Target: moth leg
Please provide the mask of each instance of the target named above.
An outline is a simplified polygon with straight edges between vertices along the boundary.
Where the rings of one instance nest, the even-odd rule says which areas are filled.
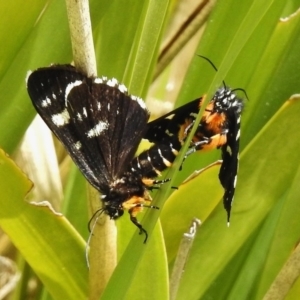
[[[139,231],[139,235],[140,234],[144,233],[145,235],[144,243],[146,243],[146,242],[148,238],[148,234],[147,232],[143,227],[138,221],[136,217],[134,212],[134,208],[133,208],[129,210],[130,218],[131,222],[137,227],[138,227]]]
[[[227,136],[228,130],[225,130],[220,133],[212,136],[208,138],[209,137],[203,137],[201,141],[199,141],[195,142],[191,148],[187,151],[184,157],[180,167],[180,170],[182,170],[182,167],[185,160],[188,156],[197,151],[203,151],[208,150],[217,149],[226,144],[227,140]]]
[[[143,177],[142,182],[146,185],[147,189],[151,191],[155,189],[159,189],[160,187],[159,185],[163,184],[171,180],[170,178],[165,179],[161,180],[156,180],[149,178],[144,178]]]
[[[161,184],[163,184],[171,180],[171,178],[166,178],[168,179],[160,180],[155,180],[153,181],[153,185],[160,185],[158,186],[154,186],[150,188],[152,189],[159,189]],[[170,187],[173,189],[176,189],[177,191],[178,187],[174,186]]]
[[[197,143],[194,143],[193,147],[188,150],[185,155],[180,166],[179,170],[181,171],[183,166],[183,164],[187,157],[193,153],[197,151],[202,149],[204,145],[206,145],[210,143],[210,139],[209,138],[205,138],[205,140],[196,142]]]
[[[159,209],[158,207],[150,205],[145,205],[141,203],[140,204],[136,204],[136,206],[129,209],[130,219],[133,224],[137,227],[138,227],[140,231],[139,232],[140,236],[143,232],[145,235],[144,244],[146,243],[148,238],[148,234],[147,232],[139,222],[136,217],[137,213],[143,208],[141,207],[146,207],[155,209]]]
[[[170,181],[172,179],[168,178],[167,179],[159,180],[155,180],[153,181],[153,185],[158,185],[163,184]]]
[[[150,208],[153,209],[159,209],[157,206],[149,205],[144,202],[150,202],[151,198],[148,199],[146,194],[145,197],[147,198],[137,197],[135,196],[126,201],[122,204],[123,209],[124,209],[128,210],[130,217],[131,222],[137,227],[138,227],[140,231],[139,234],[140,234],[144,233],[146,237],[145,238],[144,242],[145,244],[148,238],[148,234],[147,232],[139,222],[136,217],[138,213],[142,211],[144,207]]]

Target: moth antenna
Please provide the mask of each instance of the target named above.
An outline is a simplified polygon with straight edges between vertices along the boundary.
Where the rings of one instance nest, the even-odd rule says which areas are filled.
[[[85,253],[86,261],[88,269],[90,268],[89,257],[89,249],[91,238],[93,235],[94,230],[98,220],[101,215],[104,211],[104,209],[102,208],[96,211],[91,218],[88,223],[88,228],[90,233],[87,241],[85,249]],[[94,223],[93,224],[91,228],[91,222],[95,219]]]
[[[246,92],[243,88],[235,88],[237,89],[233,89],[232,92],[239,91],[243,92],[246,97],[246,98],[249,102],[249,100],[248,96]]]
[[[90,219],[88,223],[88,231],[91,232],[91,224],[94,218],[99,214],[99,216],[103,213],[104,209],[103,208],[99,208],[101,209],[96,210]],[[98,217],[97,218],[98,220]],[[96,221],[97,223],[97,220]]]
[[[212,67],[213,67],[216,72],[219,70],[217,68],[210,59],[204,56],[200,55],[197,55],[200,57],[204,59],[209,62]],[[224,80],[222,82],[225,89],[226,89],[227,86]]]

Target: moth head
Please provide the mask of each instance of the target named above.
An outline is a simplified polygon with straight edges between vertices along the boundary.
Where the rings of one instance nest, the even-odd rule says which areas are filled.
[[[118,206],[119,207],[114,206],[110,204],[106,204],[105,207],[105,212],[110,218],[115,220],[116,219],[120,217],[124,214],[124,212],[123,208]]]

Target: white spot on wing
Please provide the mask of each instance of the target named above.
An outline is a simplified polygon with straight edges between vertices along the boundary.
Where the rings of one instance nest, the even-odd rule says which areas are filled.
[[[52,115],[52,121],[55,125],[59,127],[64,126],[64,125],[69,123],[70,117],[69,113],[68,112],[66,108],[65,110],[58,114]]]
[[[117,87],[120,92],[126,94],[128,93],[128,89],[127,88],[124,84],[120,84],[117,79],[114,78],[110,79],[106,78],[108,77],[102,76],[104,77],[94,79],[94,82],[98,84],[105,84],[111,87]],[[142,98],[132,95],[131,94],[131,99],[138,102],[138,103],[142,108],[146,110],[147,109],[145,104]]]
[[[47,96],[46,99],[42,100],[41,102],[41,106],[44,107],[49,107],[47,106],[51,105],[51,101]]]
[[[87,116],[87,112],[85,107],[83,107],[83,114],[86,118]]]
[[[110,79],[105,83],[109,86],[114,87],[118,85],[118,81],[114,78]]]
[[[240,130],[238,130],[236,137],[236,141],[239,140],[240,136]]]
[[[234,183],[234,185],[233,185],[235,189],[237,181],[237,176],[235,174]]]
[[[146,106],[143,100],[142,99],[142,98],[135,96],[132,95],[131,98],[132,100],[137,101],[140,106],[144,109],[146,109]]]
[[[226,151],[231,157],[232,155],[232,150],[230,146],[228,145],[227,144]]]
[[[74,146],[77,150],[81,150],[80,149],[82,146],[81,142],[79,141],[75,143]]]
[[[75,80],[77,81],[71,83],[67,85],[65,92],[65,106],[67,103],[67,98],[70,92],[73,88],[82,84],[82,81],[78,80]]]
[[[127,89],[125,85],[121,84],[118,86],[119,91],[122,93],[127,93]]]
[[[103,80],[104,80],[108,79],[105,77],[101,77],[103,78],[96,78],[94,79],[94,83],[99,84],[103,84]]]
[[[100,136],[103,131],[108,129],[108,124],[104,122],[100,121],[96,126],[87,132],[87,134],[88,138],[92,138],[98,136]]]
[[[82,121],[82,117],[80,113],[76,113],[78,114],[75,116],[77,116],[77,120]]]

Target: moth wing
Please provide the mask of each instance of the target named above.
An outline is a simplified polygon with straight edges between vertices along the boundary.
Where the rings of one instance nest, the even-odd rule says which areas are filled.
[[[109,86],[105,83],[96,83],[101,79],[91,79],[80,73],[73,67],[68,65],[56,66],[38,69],[29,75],[27,82],[28,92],[34,106],[48,126],[63,144],[74,161],[88,181],[96,188],[102,191],[106,189],[111,181],[124,170],[126,164],[132,157],[145,129],[149,115],[145,108],[140,103],[118,89],[118,83],[113,86]],[[136,131],[132,130],[136,125]]]
[[[73,88],[68,97],[68,105],[71,111],[75,107],[80,107],[85,108],[86,114],[86,118],[82,113],[81,117],[82,121],[77,118],[74,119],[74,124],[83,144],[90,145],[90,149],[91,153],[99,153],[102,159],[107,173],[109,173],[112,179],[118,178],[125,170],[132,159],[141,140],[147,124],[149,114],[144,104],[140,98],[130,96],[122,92],[115,86],[113,87],[106,84],[98,83],[96,79],[93,83],[77,86]],[[83,105],[82,99],[88,95]]]
[[[170,135],[174,135],[178,137],[180,126],[185,123],[185,120],[192,114],[197,114],[199,111],[201,98],[198,98],[156,119],[152,121],[147,124],[147,129],[143,137],[143,138],[147,139],[151,142],[155,143],[160,142],[170,137]]]
[[[240,127],[239,116],[235,111],[231,117],[230,115],[229,121],[229,131],[227,135],[227,140],[226,144],[221,147],[223,161],[220,170],[219,175],[219,179],[225,191],[223,198],[224,207],[228,214],[228,222],[230,218],[230,212],[234,196],[237,178],[238,167],[239,161],[239,141]]]

